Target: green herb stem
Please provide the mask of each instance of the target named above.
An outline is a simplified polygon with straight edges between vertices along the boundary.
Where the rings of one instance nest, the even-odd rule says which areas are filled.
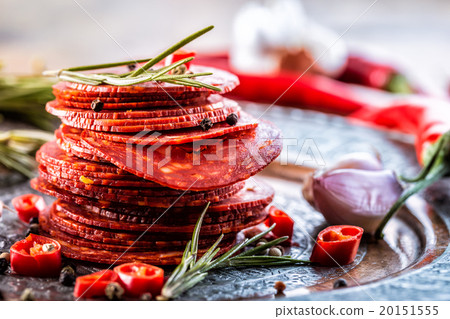
[[[412,185],[404,191],[398,200],[393,205],[387,213],[378,227],[375,233],[375,238],[379,239],[383,238],[383,231],[386,225],[399,209],[401,208],[408,198],[436,182],[450,173],[450,132],[445,132],[440,138],[432,147],[432,153],[424,165],[424,167],[420,173],[414,178],[401,178],[405,181],[412,183]]]
[[[295,259],[289,256],[254,256],[263,249],[269,248],[286,240],[287,237],[278,238],[258,247],[251,249],[236,255],[235,254],[249,245],[268,234],[275,226],[275,224],[263,232],[234,246],[221,256],[214,258],[220,251],[219,245],[224,236],[222,234],[210,248],[205,252],[201,258],[197,260],[198,248],[198,241],[202,222],[210,203],[208,203],[199,218],[195,226],[191,241],[187,244],[180,263],[175,269],[163,287],[161,294],[157,299],[164,300],[175,299],[183,293],[194,286],[205,278],[210,270],[227,267],[244,267],[267,266],[304,265],[309,264],[309,261]]]
[[[144,65],[133,72],[129,77],[134,77],[139,75],[143,73],[150,68],[168,56],[184,46],[194,40],[213,29],[215,26],[209,26],[205,28],[194,33],[177,43],[167,49],[149,61]]]

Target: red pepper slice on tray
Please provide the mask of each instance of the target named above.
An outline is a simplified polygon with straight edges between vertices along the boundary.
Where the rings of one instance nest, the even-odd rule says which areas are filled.
[[[19,219],[28,224],[32,218],[38,217],[40,212],[46,208],[46,204],[44,200],[41,196],[34,194],[26,194],[14,198],[12,201],[12,205],[13,205],[18,214]]]
[[[294,222],[292,218],[287,214],[283,211],[279,209],[272,205],[269,209],[269,216],[265,224],[269,227],[275,223],[277,224],[272,231],[273,234],[278,237],[288,236],[291,241],[293,234]]]
[[[74,297],[79,298],[89,298],[101,296],[105,296],[105,289],[109,284],[114,282],[118,282],[118,274],[111,270],[104,270],[102,271],[96,272],[88,275],[77,277],[74,290]]]
[[[123,264],[114,268],[114,271],[118,274],[120,283],[125,290],[127,295],[136,297],[148,292],[152,294],[154,297],[160,294],[162,288],[164,283],[164,270],[158,267],[142,263],[126,263],[128,264]]]
[[[172,54],[168,56],[165,60],[165,65],[167,66],[181,60],[191,57],[195,57],[196,53],[193,51],[189,51],[181,49],[179,49]],[[192,61],[185,63],[185,65],[188,70]]]
[[[354,261],[354,259],[357,253],[364,230],[361,227],[346,225],[329,226],[318,234],[316,243],[311,254],[310,261],[325,266],[338,266],[346,265]]]
[[[11,267],[14,272],[21,275],[39,277],[51,277],[59,275],[61,267],[61,245],[56,241],[46,237],[33,234],[30,234],[27,238],[16,243],[10,248]]]

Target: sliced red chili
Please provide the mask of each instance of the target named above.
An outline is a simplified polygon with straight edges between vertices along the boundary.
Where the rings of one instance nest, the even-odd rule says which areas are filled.
[[[14,198],[12,201],[12,205],[13,205],[18,214],[19,219],[26,223],[29,223],[31,219],[39,216],[39,213],[46,209],[46,204],[44,200],[41,196],[34,194],[26,194]]]
[[[272,205],[269,209],[269,216],[266,221],[266,225],[270,227],[272,225],[276,222],[276,225],[272,231],[273,234],[278,237],[288,236],[291,240],[293,235],[294,222],[292,218],[287,214],[283,211],[279,209]]]
[[[310,261],[325,266],[340,266],[349,264],[353,262],[357,253],[364,230],[360,227],[347,225],[339,225],[337,226],[331,226],[321,231],[318,235],[316,243],[311,254]]]
[[[98,272],[83,276],[77,277],[75,284],[74,293],[74,297],[79,298],[88,298],[105,296],[105,290],[108,285],[113,282],[118,282],[118,274],[111,270],[104,270]]]
[[[30,234],[27,238],[16,243],[11,247],[10,251],[11,267],[14,272],[21,275],[39,277],[53,277],[59,275],[61,267],[61,246],[57,241],[40,235]]]
[[[165,61],[165,65],[169,65],[181,60],[191,57],[195,57],[196,53],[193,51],[189,51],[181,49],[179,49],[172,54],[167,57]],[[185,64],[185,65],[188,70],[192,61],[189,62]]]
[[[154,297],[158,296],[160,293],[164,283],[164,270],[158,267],[142,263],[127,263],[114,268],[114,271],[118,274],[121,285],[124,287],[127,295],[136,297],[148,292]]]

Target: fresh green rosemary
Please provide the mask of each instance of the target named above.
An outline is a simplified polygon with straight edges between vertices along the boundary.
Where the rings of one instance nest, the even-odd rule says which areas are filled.
[[[0,115],[4,115],[7,119],[17,120],[31,124],[43,130],[52,131],[55,129],[57,123],[56,118],[45,111],[45,105],[48,101],[53,99],[52,88],[54,81],[45,78],[41,76],[23,76],[3,75],[0,75]]]
[[[219,237],[215,243],[205,252],[201,258],[197,260],[198,250],[198,241],[203,219],[209,207],[209,202],[202,213],[197,222],[192,236],[192,240],[187,244],[180,263],[174,270],[162,289],[161,296],[156,297],[159,300],[168,300],[176,298],[186,291],[193,287],[207,276],[209,271],[214,269],[226,267],[274,266],[280,266],[298,264],[304,265],[311,263],[308,261],[296,259],[289,256],[262,256],[257,253],[276,245],[288,239],[287,236],[278,238],[263,245],[252,248],[239,253],[238,252],[263,237],[273,229],[276,225],[273,225],[265,231],[232,247],[228,252],[214,259],[220,250],[219,245],[223,238],[223,234]]]
[[[39,147],[46,142],[54,139],[53,134],[38,130],[11,130],[13,131],[0,132],[0,164],[1,164],[8,168],[19,172],[29,178],[33,178],[35,175],[34,171],[37,166],[34,156]]]
[[[127,61],[112,63],[73,67],[64,69],[45,71],[43,74],[47,76],[55,76],[62,80],[72,82],[91,85],[97,85],[106,84],[116,86],[126,86],[153,81],[165,82],[173,84],[203,88],[207,88],[216,91],[221,91],[220,88],[201,82],[194,78],[211,75],[213,73],[205,72],[199,73],[169,74],[169,72],[182,65],[194,59],[193,57],[187,58],[157,69],[150,69],[155,65],[177,50],[204,34],[213,29],[213,25],[208,27],[196,32],[175,44],[155,57],[133,61]],[[133,64],[147,62],[135,70],[120,74],[106,73],[81,73],[81,71],[89,71]]]

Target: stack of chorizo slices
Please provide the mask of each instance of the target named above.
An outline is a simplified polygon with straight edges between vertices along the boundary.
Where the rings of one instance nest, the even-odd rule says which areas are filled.
[[[266,208],[273,199],[274,190],[260,180],[251,178],[275,159],[281,152],[281,132],[269,122],[255,119],[241,110],[237,102],[225,98],[209,89],[154,82],[122,87],[103,85],[95,86],[61,81],[52,88],[56,99],[47,103],[46,111],[59,117],[63,123],[55,133],[55,141],[43,145],[36,155],[39,165],[39,177],[31,180],[31,186],[38,191],[57,198],[48,210],[40,216],[40,224],[43,232],[60,242],[65,256],[76,259],[109,264],[136,261],[160,265],[170,265],[179,263],[185,246],[191,237],[196,223],[206,204],[210,203],[200,234],[199,249],[200,254],[215,242],[220,234],[224,234],[220,254],[232,247],[239,231],[262,222],[268,217]],[[206,82],[222,89],[223,94],[238,86],[238,78],[224,71],[197,66],[196,72],[213,72],[214,76],[208,76]],[[101,110],[90,107],[93,101],[102,105]]]

